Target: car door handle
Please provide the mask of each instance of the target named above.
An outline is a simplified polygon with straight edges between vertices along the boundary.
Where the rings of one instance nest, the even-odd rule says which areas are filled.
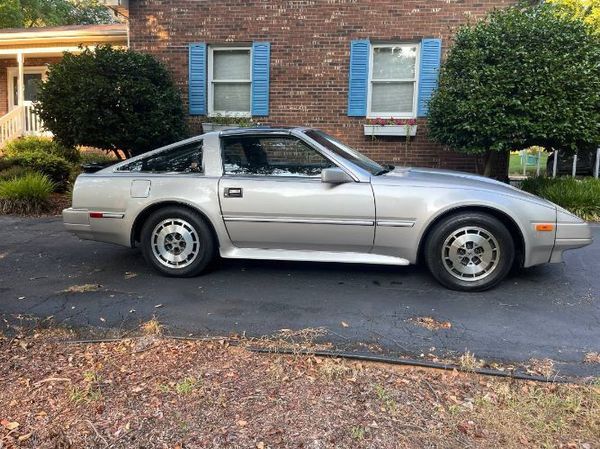
[[[239,187],[226,187],[224,191],[224,194],[225,198],[239,198],[243,197],[243,189]]]

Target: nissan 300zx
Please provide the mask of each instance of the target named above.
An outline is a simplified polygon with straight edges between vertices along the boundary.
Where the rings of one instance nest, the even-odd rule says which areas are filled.
[[[382,166],[322,131],[306,128],[249,128],[207,133],[144,154],[94,172],[81,174],[74,183],[72,207],[62,211],[66,228],[82,238],[134,247],[139,245],[148,263],[164,275],[183,277],[200,275],[216,257],[396,265],[401,266],[423,262],[442,285],[456,290],[479,291],[496,286],[516,263],[525,267],[561,261],[564,251],[585,246],[592,242],[591,229],[583,220],[550,202],[491,179],[465,173],[428,169]]]

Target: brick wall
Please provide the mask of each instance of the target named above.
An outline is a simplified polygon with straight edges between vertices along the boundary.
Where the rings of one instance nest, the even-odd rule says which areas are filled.
[[[379,161],[399,165],[412,165],[476,171],[476,159],[454,153],[428,141],[425,120],[418,120],[418,135],[407,143],[402,137],[373,138],[362,135],[365,119],[346,116],[350,41],[354,39],[369,38],[373,40],[407,41],[430,37],[441,37],[444,51],[448,48],[454,29],[461,24],[484,16],[489,10],[515,3],[510,0],[244,0],[211,1],[202,0],[135,0],[130,3],[130,44],[133,49],[152,53],[166,63],[182,93],[187,108],[188,42],[205,42],[209,44],[244,43],[261,40],[271,42],[270,115],[262,122],[274,125],[306,125],[324,129]],[[192,131],[200,132],[201,117],[189,117]],[[497,176],[506,173],[505,158],[497,167]]]

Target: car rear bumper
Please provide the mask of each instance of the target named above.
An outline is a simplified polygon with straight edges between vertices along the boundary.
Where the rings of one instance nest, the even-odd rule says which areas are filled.
[[[584,222],[580,222],[576,223],[558,223],[557,226],[555,243],[551,255],[549,263],[557,263],[562,262],[564,251],[584,247],[591,244],[593,242],[591,226]]]
[[[88,209],[74,209],[73,207],[62,210],[63,223],[66,230],[73,233],[83,239],[94,240],[92,229],[90,224],[89,213]]]

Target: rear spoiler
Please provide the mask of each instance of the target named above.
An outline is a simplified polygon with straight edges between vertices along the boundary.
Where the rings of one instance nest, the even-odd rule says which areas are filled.
[[[115,164],[115,163],[120,161],[115,161],[117,162],[102,162],[90,163],[82,164],[81,167],[84,173],[94,173],[100,170]]]

